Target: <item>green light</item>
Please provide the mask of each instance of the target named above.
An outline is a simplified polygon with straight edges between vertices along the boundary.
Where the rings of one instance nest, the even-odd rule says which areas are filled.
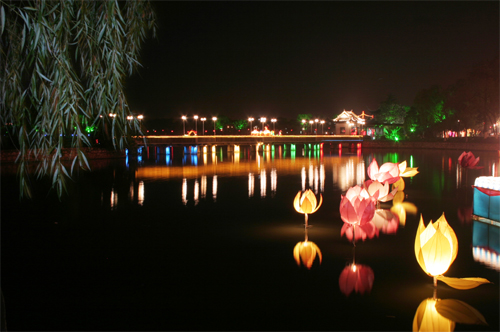
[[[291,159],[294,160],[296,156],[296,152],[297,151],[293,150],[291,152]]]
[[[410,168],[413,168],[413,155],[411,155],[410,158]]]
[[[291,144],[291,151],[296,151],[296,145],[295,144]]]
[[[395,139],[395,141],[398,141],[399,139],[400,138],[396,136]]]
[[[87,126],[85,129],[86,132],[89,133],[94,132],[95,130],[95,126]]]

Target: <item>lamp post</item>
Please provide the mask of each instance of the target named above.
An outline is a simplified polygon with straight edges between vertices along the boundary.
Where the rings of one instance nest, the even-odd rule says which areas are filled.
[[[216,126],[215,128],[216,125],[217,117],[212,117],[213,122],[214,126],[214,137],[216,134]]]
[[[127,115],[127,120],[133,120],[133,116],[129,115],[128,117]]]
[[[252,129],[252,124],[254,120],[254,118],[253,117],[249,117],[248,120],[250,123],[250,132],[251,134],[253,127]]]
[[[304,131],[307,122],[306,119],[302,119],[302,120],[301,123],[302,121],[304,128],[303,129]]]
[[[277,120],[278,119],[273,118],[274,119],[271,119],[272,124],[273,122],[273,131],[275,131],[275,124]]]
[[[264,131],[264,125],[267,119],[265,117],[261,117],[260,120],[262,124],[262,131]]]
[[[198,115],[194,115],[194,117],[193,117],[195,120],[195,128],[196,134],[198,134],[197,131],[197,125]]]
[[[185,135],[185,124],[187,117],[186,116],[182,116],[183,124],[183,135]]]
[[[324,127],[323,127],[325,122],[326,121],[322,120],[320,122],[322,126],[322,134],[324,134]]]
[[[319,119],[316,119],[314,120],[316,124],[316,135],[318,130],[318,125]]]
[[[315,121],[311,120],[309,122],[311,126],[311,136],[313,131],[313,126],[314,122]]]
[[[200,120],[202,121],[202,130],[204,136],[204,123],[206,120],[205,116],[204,118],[203,116]]]

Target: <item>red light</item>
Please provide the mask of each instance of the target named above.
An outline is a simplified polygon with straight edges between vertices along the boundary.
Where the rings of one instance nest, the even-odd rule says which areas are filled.
[[[173,130],[170,131],[173,133]]]
[[[340,143],[338,147],[340,148],[338,149],[342,149],[342,144]]]

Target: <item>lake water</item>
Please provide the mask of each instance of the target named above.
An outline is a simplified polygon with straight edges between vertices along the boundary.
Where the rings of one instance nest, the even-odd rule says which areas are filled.
[[[92,173],[80,173],[76,182],[70,185],[71,195],[60,202],[40,188],[35,200],[19,202],[15,177],[2,166],[2,290],[5,300],[7,328],[11,330],[359,330],[371,331],[411,330],[416,311],[422,301],[433,296],[432,279],[423,272],[415,259],[414,242],[420,213],[426,222],[437,220],[443,212],[458,238],[458,256],[445,275],[449,277],[482,277],[494,282],[469,290],[456,290],[438,281],[437,298],[461,300],[483,315],[488,325],[456,324],[455,331],[499,331],[499,270],[494,258],[478,251],[485,246],[486,238],[477,238],[478,231],[495,234],[498,230],[472,220],[472,185],[476,176],[499,175],[499,153],[474,152],[484,169],[463,171],[456,167],[460,152],[455,150],[413,151],[356,150],[297,146],[294,152],[289,145],[272,147],[258,154],[245,147],[235,154],[218,147],[213,154],[184,155],[182,149],[175,149],[168,155],[151,147],[138,159],[93,162]],[[409,167],[418,167],[420,174],[405,180],[404,201],[417,212],[406,211],[406,220],[379,221],[378,236],[353,243],[341,234],[340,199],[347,189],[368,179],[366,169],[374,157],[378,163],[407,161]],[[292,204],[296,193],[309,188],[324,202],[317,212],[309,216],[309,229],[304,229],[304,216],[295,211]],[[310,268],[295,260],[293,248],[307,237],[319,250]],[[346,286],[358,276],[358,288]],[[379,207],[388,210],[392,202]]]

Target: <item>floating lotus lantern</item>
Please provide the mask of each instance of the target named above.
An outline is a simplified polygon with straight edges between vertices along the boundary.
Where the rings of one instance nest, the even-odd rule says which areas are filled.
[[[417,168],[413,168],[407,167],[407,163],[408,162],[404,161],[398,165],[399,171],[399,176],[404,177],[412,177],[419,173],[418,170],[418,166]]]
[[[421,216],[415,240],[415,252],[416,258],[422,269],[430,276],[434,276],[434,285],[437,286],[437,280],[441,280],[450,286],[459,289],[468,289],[473,288],[485,283],[489,283],[489,281],[483,278],[451,278],[442,276],[448,269],[457,256],[458,250],[458,242],[455,233],[446,220],[444,214],[434,223],[430,222],[426,227],[424,226],[423,217]]]
[[[380,181],[378,182],[391,184],[399,180],[400,176],[400,171],[398,163],[385,163],[379,168],[377,161],[374,158],[367,170],[368,175],[370,179]]]
[[[308,214],[312,214],[318,210],[322,203],[322,196],[320,193],[320,199],[319,204],[313,192],[309,189],[302,193],[299,191],[294,200],[293,204],[296,211],[305,215],[305,219],[306,227],[308,222]]]
[[[434,331],[438,332],[450,331],[454,331],[456,323],[470,324],[487,325],[485,318],[481,313],[471,306],[462,301],[451,299],[444,299],[428,298],[421,302],[415,314],[413,322],[412,331]]]
[[[431,220],[425,228],[422,214],[417,231],[415,242],[415,252],[417,260],[424,272],[431,276],[436,277],[446,272],[457,256],[458,248],[458,242],[455,233],[446,220],[444,214],[433,224]]]
[[[341,292],[347,296],[349,296],[353,291],[360,294],[369,293],[373,286],[374,279],[374,275],[373,271],[370,267],[366,265],[358,264],[353,263],[345,267],[341,273],[339,280],[339,285]]]
[[[376,198],[372,197],[365,193],[361,194],[364,189],[359,186],[355,186],[350,188],[347,192],[345,196],[341,196],[340,211],[341,217],[344,222],[349,224],[356,225],[362,225],[370,221],[373,217],[375,210],[375,206]]]
[[[376,197],[379,202],[385,202],[389,201],[393,199],[395,194],[398,192],[398,187],[394,188],[394,183],[393,186],[394,190],[390,191],[389,183],[382,183],[376,180],[368,180],[364,182],[364,187],[369,196]],[[363,195],[364,192],[360,193]]]
[[[476,165],[479,163],[480,158],[478,157],[476,158],[473,153],[469,151],[469,152],[466,153],[465,151],[459,156],[458,160],[458,164],[463,168],[470,169],[480,169],[484,167]]]
[[[367,237],[374,236],[373,230],[376,232],[376,228],[372,225],[368,225],[374,216],[377,194],[374,196],[369,196],[365,189],[364,189],[359,186],[354,186],[348,190],[345,196],[341,196],[340,211],[341,218],[345,223],[341,230],[341,236],[345,232],[348,238],[355,240],[361,236],[363,240]],[[357,237],[355,234],[356,228],[360,229],[360,232]]]

